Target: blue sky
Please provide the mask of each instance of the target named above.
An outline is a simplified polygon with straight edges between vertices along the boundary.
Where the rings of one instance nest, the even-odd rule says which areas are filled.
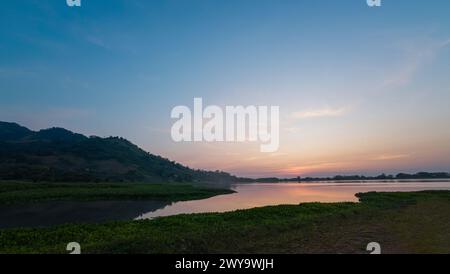
[[[365,173],[429,170],[450,170],[450,109],[448,105],[450,98],[450,2],[442,1],[383,0],[381,8],[369,8],[364,0],[164,0],[82,0],[81,8],[69,8],[63,0],[2,0],[0,15],[0,120],[15,121],[34,129],[59,126],[89,135],[125,137],[147,150],[198,168],[221,169],[246,176],[325,175],[339,173]],[[177,105],[191,105],[194,97],[203,97],[206,104],[225,105],[279,105],[281,109],[281,147],[279,153],[272,155],[260,154],[257,145],[173,143],[170,138],[170,110]]]

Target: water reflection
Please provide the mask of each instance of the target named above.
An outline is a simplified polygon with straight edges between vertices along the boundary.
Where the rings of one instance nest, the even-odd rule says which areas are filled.
[[[0,228],[37,227],[44,227],[68,223],[96,223],[119,220],[132,220],[145,213],[160,209],[170,204],[169,202],[155,201],[111,201],[79,202],[49,202],[33,204],[2,206],[0,208]]]
[[[273,205],[288,204],[296,204],[310,202],[357,202],[358,200],[355,196],[356,193],[373,191],[382,192],[395,192],[431,190],[450,190],[450,180],[443,180],[441,181],[431,181],[385,182],[381,181],[375,182],[343,182],[306,183],[302,184],[296,183],[275,183],[253,184],[239,184],[232,187],[237,193],[226,195],[218,196],[203,200],[182,202],[175,203],[162,209],[161,209],[141,215],[138,219],[148,219],[165,216],[189,213],[222,212]]]
[[[450,180],[440,181],[380,182],[352,182],[340,183],[336,182],[299,184],[293,183],[238,184],[232,187],[237,193],[212,197],[208,199],[173,203],[158,201],[108,201],[86,202],[51,202],[23,205],[0,206],[0,228],[35,227],[43,227],[69,223],[97,223],[116,220],[150,219],[158,217],[181,214],[213,212],[223,212],[271,205],[290,204],[296,204],[308,202],[357,202],[355,194],[361,192],[378,191],[382,192],[391,191],[450,190]]]

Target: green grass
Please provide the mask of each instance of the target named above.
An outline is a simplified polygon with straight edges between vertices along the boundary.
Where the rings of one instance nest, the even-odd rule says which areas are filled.
[[[414,193],[369,193],[359,195],[362,203],[343,203],[327,204],[313,203],[300,205],[267,207],[219,214],[201,214],[173,216],[144,221],[81,225],[65,225],[52,228],[0,230],[0,253],[65,253],[66,243],[75,241],[81,244],[83,253],[278,253],[367,253],[365,249],[368,243],[374,241],[380,243],[383,253],[450,253],[450,191],[430,191]]]
[[[116,183],[43,183],[21,182],[0,182],[0,204],[27,203],[34,202],[62,200],[90,201],[97,200],[150,200],[179,201],[208,198],[215,195],[232,193],[232,191],[225,189],[216,189],[179,183],[157,184]]]

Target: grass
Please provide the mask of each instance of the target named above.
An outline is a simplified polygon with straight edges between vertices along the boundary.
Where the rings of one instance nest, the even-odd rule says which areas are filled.
[[[92,201],[95,200],[150,200],[179,201],[208,198],[215,195],[233,193],[230,190],[209,188],[187,184],[174,184],[170,183],[166,184],[147,184],[125,183],[48,183],[14,182],[8,181],[6,182],[0,182],[0,204],[5,204],[24,203],[61,200]]]
[[[81,225],[65,225],[51,228],[0,230],[0,253],[65,253],[66,244],[75,241],[81,244],[83,253],[178,253],[282,253],[367,253],[365,249],[368,243],[374,241],[380,243],[383,253],[450,253],[450,191],[429,191],[413,193],[368,193],[359,195],[361,203],[342,203],[328,204],[312,203],[299,205],[267,207],[217,214],[202,214],[173,216],[142,221]]]

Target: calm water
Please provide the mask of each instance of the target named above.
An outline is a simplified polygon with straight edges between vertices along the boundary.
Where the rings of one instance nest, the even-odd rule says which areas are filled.
[[[362,192],[369,192],[373,191],[382,192],[405,192],[429,190],[450,190],[450,180],[442,180],[436,181],[432,181],[386,182],[342,182],[306,183],[302,184],[296,183],[285,183],[243,184],[235,185],[233,188],[237,193],[227,195],[217,196],[203,200],[180,202],[175,203],[164,208],[141,215],[138,219],[144,219],[188,213],[223,212],[273,205],[296,204],[310,202],[359,202],[355,194]]]
[[[436,181],[382,182],[344,182],[308,183],[302,184],[294,183],[239,184],[232,187],[237,193],[212,197],[208,199],[173,203],[154,201],[107,201],[85,202],[51,202],[23,205],[0,206],[0,228],[49,226],[67,223],[95,223],[116,220],[148,219],[165,216],[181,214],[213,212],[223,212],[271,205],[290,204],[298,204],[308,202],[357,202],[355,194],[360,192],[381,191],[385,192],[392,191],[450,190],[450,180]]]

